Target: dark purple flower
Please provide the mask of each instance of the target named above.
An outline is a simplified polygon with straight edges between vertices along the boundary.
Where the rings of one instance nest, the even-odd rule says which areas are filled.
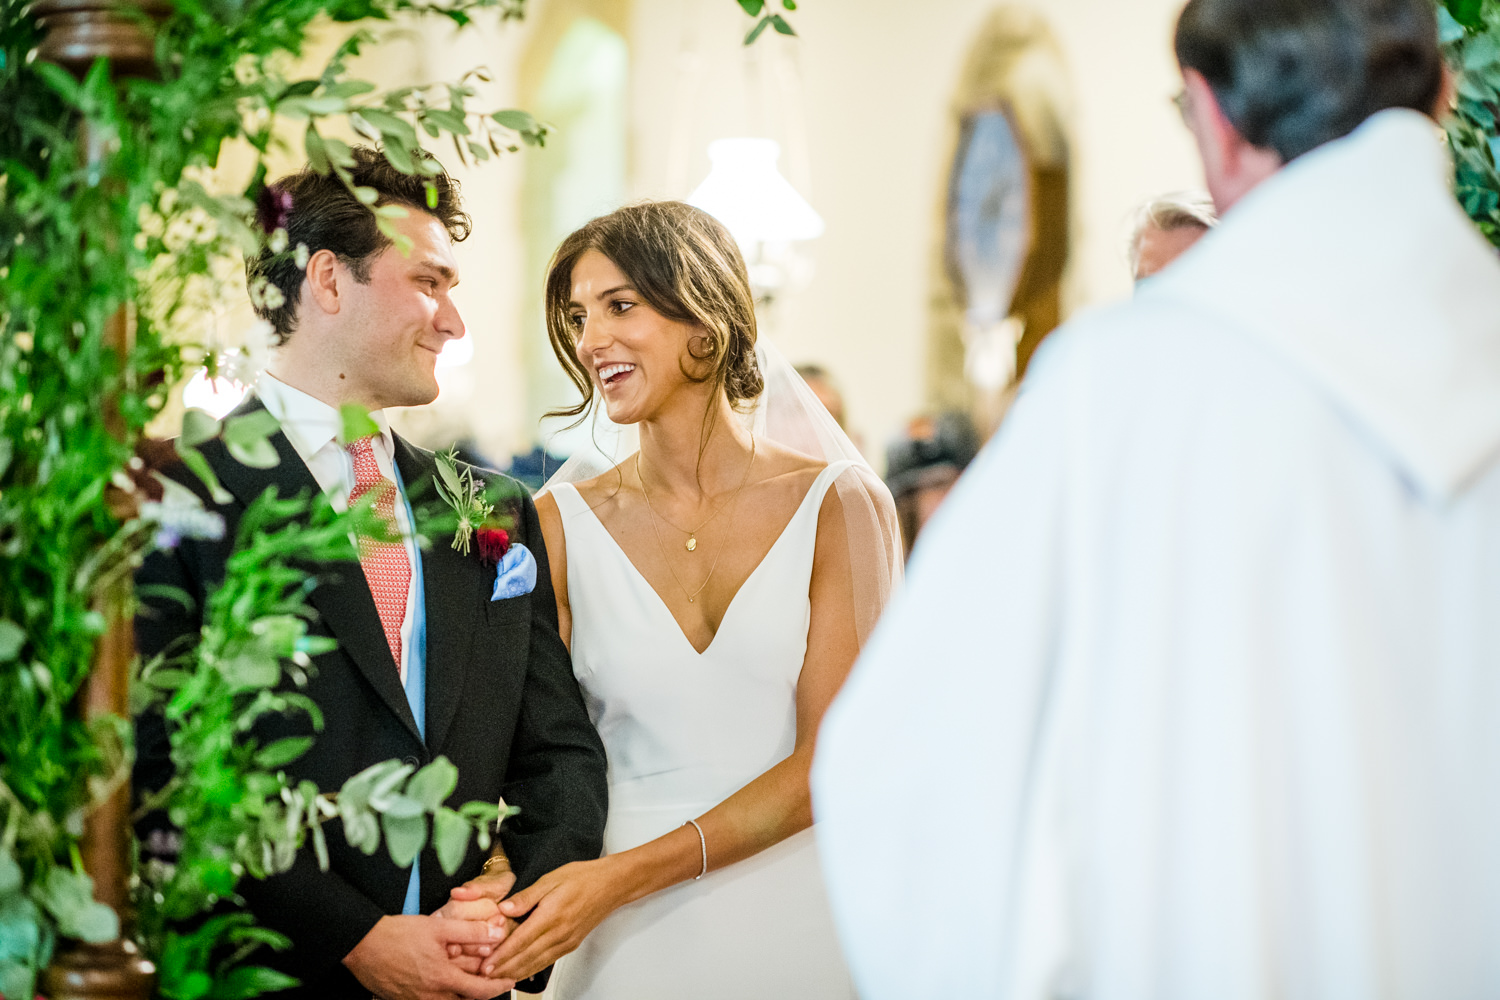
[[[272,184],[267,184],[262,190],[257,200],[257,220],[263,231],[269,235],[277,230],[286,228],[293,205],[292,195],[285,190]]]

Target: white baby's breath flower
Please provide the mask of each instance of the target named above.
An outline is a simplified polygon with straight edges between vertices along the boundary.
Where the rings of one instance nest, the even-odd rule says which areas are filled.
[[[136,249],[143,252],[147,249],[149,241],[145,232],[137,232],[133,238],[133,243]]]
[[[167,188],[161,192],[158,204],[161,215],[170,215],[175,206],[179,194],[175,188]]]
[[[138,212],[138,223],[142,232],[149,237],[160,236],[164,230],[164,223],[162,218],[149,204],[142,204]]]
[[[310,255],[308,247],[305,243],[299,243],[294,252],[294,261],[298,269],[306,269]]]
[[[267,284],[263,293],[263,297],[264,307],[269,310],[274,310],[282,307],[285,303],[285,298],[280,288],[273,284]]]
[[[285,251],[288,245],[288,236],[287,231],[283,228],[277,228],[270,236],[268,242],[268,246],[272,253],[279,254]]]
[[[265,300],[265,293],[267,286],[267,280],[263,277],[257,277],[247,285],[247,294],[253,306],[260,308],[264,306]]]
[[[255,57],[248,53],[241,56],[234,66],[234,74],[236,79],[241,85],[248,86],[259,81],[261,74]]]
[[[194,241],[197,234],[196,228],[187,216],[175,216],[167,226],[162,239],[168,251],[174,254],[179,253]]]
[[[256,320],[245,332],[242,345],[246,355],[246,370],[242,380],[248,383],[269,364],[274,342],[274,328],[267,320]]]

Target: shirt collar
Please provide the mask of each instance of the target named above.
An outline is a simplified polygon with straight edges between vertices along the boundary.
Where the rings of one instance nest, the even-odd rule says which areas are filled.
[[[342,419],[337,409],[321,400],[278,379],[268,372],[262,372],[256,384],[256,392],[268,411],[277,419],[289,442],[302,460],[307,462],[330,443],[337,444],[342,427]],[[388,454],[393,454],[392,432],[383,411],[377,409],[369,414],[377,426]]]

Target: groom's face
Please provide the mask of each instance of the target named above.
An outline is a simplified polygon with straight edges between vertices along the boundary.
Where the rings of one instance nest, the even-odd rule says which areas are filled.
[[[450,295],[459,278],[451,240],[441,222],[424,211],[409,209],[406,217],[393,220],[396,231],[412,241],[408,254],[391,245],[371,265],[369,282],[340,281],[340,321],[333,332],[329,360],[335,361],[352,398],[371,408],[424,405],[437,398],[436,361],[446,341],[463,336],[465,326]]]

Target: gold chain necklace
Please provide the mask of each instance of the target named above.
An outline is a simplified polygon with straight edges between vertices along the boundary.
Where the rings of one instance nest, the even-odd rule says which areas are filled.
[[[728,539],[726,535],[705,579],[698,589],[690,593],[682,583],[672,566],[660,534],[655,513],[649,497],[649,493],[640,470],[640,451],[636,455],[636,470],[651,517],[653,532],[666,565],[675,583],[688,599],[689,603],[695,603],[696,599],[706,588],[716,569]],[[735,504],[748,481],[749,474],[753,466],[756,448],[755,440],[752,434],[750,459],[740,484],[730,501],[718,510],[698,527],[704,526],[725,509]],[[691,553],[696,547],[696,537],[690,537],[687,549]]]

